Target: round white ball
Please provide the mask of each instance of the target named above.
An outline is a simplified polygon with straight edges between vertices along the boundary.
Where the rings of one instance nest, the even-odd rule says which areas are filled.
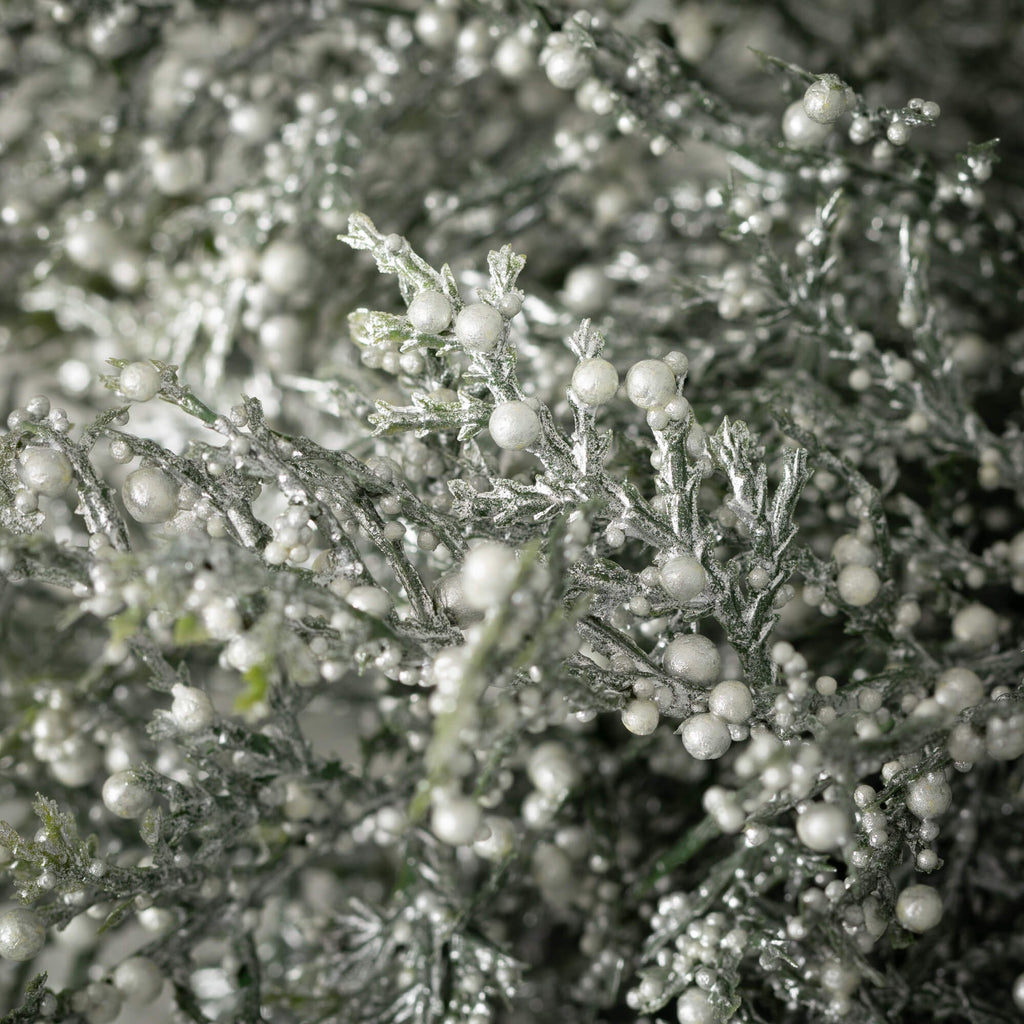
[[[479,830],[481,822],[481,810],[479,804],[472,798],[460,795],[446,796],[435,803],[431,817],[431,828],[437,838],[448,845],[457,846],[467,845],[473,842]]]
[[[588,75],[590,67],[586,57],[570,45],[565,45],[554,48],[546,59],[544,67],[548,79],[556,88],[569,90],[575,88],[581,84]]]
[[[683,746],[692,757],[698,760],[714,760],[723,756],[731,746],[731,737],[727,723],[714,713],[704,713],[691,716],[682,726],[681,733]]]
[[[603,270],[599,266],[583,265],[573,268],[567,275],[563,286],[562,297],[565,304],[571,311],[581,316],[592,316],[601,310],[607,302],[609,291],[609,281]]]
[[[566,747],[557,741],[549,741],[541,744],[532,751],[527,761],[527,774],[531,782],[538,791],[546,796],[561,799],[579,780],[579,773]]]
[[[288,295],[306,287],[314,273],[315,267],[308,250],[299,243],[283,239],[278,239],[271,243],[262,254],[259,267],[260,277],[264,284],[273,292],[279,295]]]
[[[837,589],[842,600],[848,604],[857,607],[862,607],[871,603],[878,595],[881,584],[877,573],[870,567],[854,564],[848,564],[842,568],[837,578]]]
[[[751,692],[745,684],[738,680],[725,680],[714,686],[709,695],[709,710],[731,724],[747,724],[753,712],[753,704]]]
[[[419,332],[431,334],[438,334],[450,325],[452,317],[452,305],[447,296],[438,291],[428,289],[417,294],[409,305],[407,313],[412,326]]]
[[[97,981],[89,984],[75,993],[72,998],[72,1008],[84,1017],[86,1024],[111,1024],[120,1014],[122,1007],[122,998],[120,992],[112,984],[102,981]]]
[[[662,659],[663,667],[667,673],[691,684],[703,686],[710,686],[718,679],[721,668],[721,658],[716,646],[709,638],[699,634],[684,634],[673,639],[665,648]]]
[[[516,451],[523,450],[534,444],[540,438],[542,430],[541,421],[537,414],[527,403],[520,401],[506,401],[496,405],[489,418],[488,427],[491,437],[501,449]]]
[[[127,399],[135,401],[149,401],[159,393],[160,387],[160,372],[151,362],[132,362],[123,367],[119,376],[118,385],[120,391]]]
[[[831,125],[846,113],[849,108],[850,95],[847,86],[834,75],[824,75],[809,86],[805,92],[802,102],[804,112],[813,121],[823,125]]]
[[[817,852],[825,852],[836,848],[847,842],[851,834],[851,824],[849,816],[842,808],[834,804],[822,803],[813,803],[797,816],[796,833],[801,842],[810,849]]]
[[[701,594],[707,585],[706,573],[698,559],[688,555],[680,555],[671,558],[662,565],[659,574],[659,578],[662,588],[672,597],[681,603],[687,603]]]
[[[454,329],[456,338],[461,346],[467,351],[473,353],[485,353],[493,351],[500,339],[504,324],[503,318],[496,308],[485,303],[474,303],[464,307],[457,316]]]
[[[941,919],[943,911],[941,897],[934,887],[922,884],[914,884],[901,891],[896,903],[896,918],[903,927],[915,933],[922,933],[936,926]]]
[[[957,612],[952,621],[952,634],[957,641],[978,649],[990,647],[998,638],[999,621],[995,611],[979,603],[971,603]]]
[[[941,774],[931,773],[914,781],[908,788],[905,798],[906,805],[912,814],[924,821],[939,817],[949,809],[952,799],[951,789]]]
[[[811,148],[819,145],[831,134],[831,125],[818,123],[810,118],[805,111],[802,99],[798,100],[788,106],[782,117],[782,131],[787,144],[793,149]]]
[[[142,1006],[150,1004],[159,996],[164,984],[164,976],[157,964],[146,956],[132,956],[121,962],[112,972],[112,980],[115,987],[129,1006]]]
[[[58,497],[62,495],[72,480],[73,468],[69,459],[62,452],[46,447],[32,447],[24,449],[18,456],[18,476],[22,483],[33,492],[51,497]]]
[[[653,700],[639,699],[630,702],[621,712],[621,720],[626,729],[633,734],[643,736],[649,735],[654,732],[658,724],[660,716],[657,704]]]
[[[503,816],[490,815],[483,818],[483,823],[489,834],[473,842],[473,849],[480,857],[491,862],[499,862],[511,854],[515,848],[515,829],[511,821]]]
[[[661,359],[649,359],[640,361],[632,365],[627,373],[625,384],[627,395],[632,402],[640,408],[647,410],[663,407],[675,394],[676,378],[671,368]]]
[[[602,358],[591,358],[580,361],[573,372],[571,386],[573,391],[580,401],[587,405],[595,406],[607,403],[615,396],[619,382],[618,374],[613,364]]]
[[[683,991],[677,1000],[676,1009],[679,1024],[716,1024],[718,1016],[711,1004],[709,994],[696,986],[692,986]]]
[[[0,956],[6,959],[22,962],[32,959],[41,951],[46,939],[46,928],[39,916],[28,907],[14,907],[0,914]]]
[[[215,714],[213,705],[208,695],[202,690],[179,683],[172,687],[172,696],[171,715],[177,728],[183,733],[195,733],[207,729],[214,719]]]
[[[984,685],[976,673],[963,667],[953,667],[941,673],[935,685],[934,698],[939,705],[951,712],[958,713],[980,703],[985,693]]]
[[[177,511],[178,487],[175,481],[159,468],[150,466],[141,468],[128,475],[122,487],[122,497],[126,509],[133,519],[141,523],[150,524],[165,522],[173,517]]]
[[[387,617],[391,610],[391,601],[386,591],[379,587],[371,585],[357,585],[347,592],[346,599],[350,606],[368,615],[382,619]]]
[[[503,602],[511,593],[519,573],[519,563],[514,550],[500,542],[488,541],[473,547],[466,555],[462,569],[462,586],[465,603],[472,609],[484,611]]]
[[[127,819],[138,818],[147,810],[152,801],[152,793],[139,783],[133,771],[129,769],[116,772],[107,778],[102,788],[102,800],[107,809],[118,816]]]

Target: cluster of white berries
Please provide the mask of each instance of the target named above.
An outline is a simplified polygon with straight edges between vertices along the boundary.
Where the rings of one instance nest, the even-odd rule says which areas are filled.
[[[273,538],[265,547],[263,552],[265,560],[272,565],[282,565],[288,562],[294,565],[301,565],[311,558],[311,545],[315,536],[315,531],[311,525],[309,510],[303,505],[291,505],[275,519],[272,525]]]
[[[626,395],[633,404],[646,411],[648,425],[654,430],[663,430],[672,422],[684,421],[690,413],[689,401],[677,394],[678,379],[684,379],[688,369],[688,358],[681,352],[670,352],[660,359],[646,359],[634,363],[627,372],[625,382]]]

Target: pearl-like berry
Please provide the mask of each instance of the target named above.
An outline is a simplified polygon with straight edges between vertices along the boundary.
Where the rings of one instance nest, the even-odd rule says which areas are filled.
[[[138,468],[125,479],[122,489],[122,496],[125,507],[131,517],[138,522],[146,524],[154,524],[169,521],[177,513],[178,485],[169,475],[157,467]]]
[[[584,405],[597,406],[607,403],[615,396],[619,383],[618,373],[613,364],[602,358],[591,358],[580,361],[572,374],[571,387],[576,396]]]
[[[655,701],[644,699],[638,699],[630,702],[621,712],[621,719],[624,726],[631,734],[642,736],[647,736],[654,732],[657,727],[660,716],[659,710]]]
[[[126,365],[121,371],[118,381],[119,390],[128,399],[141,402],[151,400],[160,392],[160,372],[152,363],[144,362],[134,362]]]
[[[647,359],[633,364],[627,373],[625,385],[628,398],[638,407],[647,410],[664,407],[675,394],[676,380],[672,369],[661,359]]]
[[[819,124],[831,125],[844,115],[849,108],[852,97],[849,89],[837,76],[829,74],[820,77],[806,89],[802,102],[803,109],[808,118]]]
[[[107,778],[102,788],[102,800],[107,809],[117,816],[128,819],[138,818],[147,810],[152,801],[152,794],[139,782],[131,768],[113,773]]]
[[[18,476],[22,483],[33,492],[50,497],[60,497],[71,482],[73,472],[71,462],[62,452],[46,447],[32,447],[24,449],[18,456]]]
[[[673,639],[665,648],[662,659],[663,667],[667,673],[689,683],[700,686],[710,686],[717,680],[721,669],[721,657],[714,643],[708,638],[699,634],[684,634]]]
[[[450,300],[443,293],[428,289],[417,294],[410,304],[407,313],[412,326],[419,332],[430,334],[438,334],[449,327],[452,317],[452,306]]]
[[[722,718],[712,713],[704,713],[692,716],[683,724],[680,731],[683,745],[688,754],[698,760],[715,760],[723,756],[731,746],[731,736],[728,725]]]
[[[41,950],[46,940],[46,928],[39,916],[32,910],[26,907],[14,907],[0,914],[0,956],[6,959],[22,962],[33,959]]]
[[[897,898],[896,907],[896,917],[900,924],[908,930],[917,933],[922,933],[936,926],[941,919],[943,911],[942,902],[938,892],[933,887],[922,884],[915,884],[904,889]]]
[[[461,346],[470,353],[488,353],[494,350],[501,336],[504,324],[503,318],[497,309],[485,303],[474,303],[464,307],[456,318],[454,330],[456,338]]]
[[[214,719],[215,714],[213,706],[207,694],[202,690],[179,683],[172,687],[172,697],[171,716],[176,726],[181,732],[189,734],[200,732],[208,728]]]
[[[687,603],[701,594],[707,585],[706,574],[699,560],[690,555],[679,555],[671,558],[662,565],[659,574],[659,580],[663,589],[673,598],[681,603]]]
[[[525,449],[536,443],[541,436],[542,428],[541,422],[536,412],[524,401],[508,401],[497,404],[489,417],[488,428],[492,438],[499,447],[506,450],[517,451]]]
[[[797,816],[796,827],[797,836],[804,845],[815,852],[826,852],[836,848],[847,842],[851,833],[851,824],[849,816],[842,808],[834,804],[822,803],[812,803]]]
[[[479,804],[472,798],[460,795],[446,795],[435,802],[431,817],[431,828],[437,838],[448,845],[457,846],[469,845],[475,840],[481,824],[481,812]]]
[[[112,973],[112,982],[128,1006],[144,1006],[153,1002],[159,996],[164,984],[164,976],[157,964],[146,956],[132,956],[121,962]]]

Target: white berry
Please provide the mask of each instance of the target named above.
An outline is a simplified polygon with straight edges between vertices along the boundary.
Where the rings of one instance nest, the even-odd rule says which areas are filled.
[[[122,1006],[122,997],[118,989],[108,982],[100,981],[90,983],[75,993],[72,999],[72,1008],[84,1017],[86,1024],[110,1024],[119,1016]]]
[[[802,100],[798,100],[788,106],[782,117],[782,131],[788,145],[795,149],[811,148],[819,145],[831,134],[831,125],[818,123],[810,118],[806,112]]]
[[[148,808],[152,801],[152,794],[140,783],[132,770],[128,769],[116,772],[107,778],[102,788],[102,800],[107,809],[119,817],[130,819],[140,817]]]
[[[704,686],[711,686],[718,678],[721,667],[720,655],[714,643],[708,638],[699,634],[684,634],[673,639],[667,646],[663,654],[663,666],[666,672],[688,683]]]
[[[849,839],[851,832],[851,824],[848,814],[840,807],[834,804],[822,803],[813,803],[797,816],[796,833],[801,842],[810,849],[817,852],[825,852],[842,845]]]
[[[465,350],[472,353],[485,353],[493,351],[500,339],[504,323],[501,314],[492,306],[482,303],[466,305],[457,316],[454,329],[456,338]]]
[[[612,363],[602,358],[583,359],[576,367],[573,373],[571,384],[573,392],[585,405],[596,406],[609,402],[615,395],[619,382],[618,374]]]
[[[15,961],[26,961],[32,959],[41,951],[46,939],[46,928],[39,916],[28,907],[15,907],[0,914],[0,957]]]
[[[677,1000],[676,1009],[679,1024],[716,1024],[718,1017],[711,1004],[710,998],[706,992],[696,986],[692,986],[683,991]]]
[[[979,649],[990,647],[997,640],[999,623],[997,615],[989,608],[979,603],[972,603],[961,609],[955,616],[952,623],[952,633],[955,639],[961,643]]]
[[[118,385],[120,391],[127,398],[134,401],[147,401],[153,398],[160,392],[160,372],[152,363],[144,362],[132,362],[123,367],[119,376]]]
[[[180,731],[186,733],[194,733],[202,731],[209,727],[214,718],[214,710],[211,700],[205,692],[197,688],[178,683],[172,687],[173,699],[171,709],[171,714],[175,724]]]
[[[714,760],[723,756],[731,745],[731,737],[727,723],[716,714],[706,713],[692,716],[682,725],[681,732],[683,746],[692,757],[699,760]]]
[[[675,394],[676,380],[672,369],[663,361],[659,359],[640,360],[631,366],[626,377],[626,392],[630,400],[640,408],[647,410],[663,407]]]
[[[144,956],[132,956],[121,962],[114,970],[112,976],[113,984],[129,1006],[141,1006],[150,1004],[158,997],[163,987],[164,977],[160,969],[154,961]]]
[[[560,89],[573,89],[580,85],[586,77],[589,71],[589,61],[571,45],[562,45],[552,50],[545,62],[545,72],[551,84]]]
[[[485,838],[476,839],[473,843],[473,850],[482,858],[491,862],[498,862],[504,859],[512,853],[515,847],[515,829],[511,821],[504,817],[494,815],[483,818],[483,825],[489,831]]]
[[[73,471],[70,461],[63,453],[47,447],[32,447],[24,449],[20,454],[18,461],[18,475],[22,483],[35,493],[53,497],[60,497],[71,482]]]
[[[474,841],[481,824],[481,811],[478,803],[470,797],[460,795],[446,796],[435,802],[431,818],[431,828],[437,838],[446,844],[455,846],[468,845]]]
[[[538,791],[547,796],[555,798],[562,798],[579,780],[578,769],[571,759],[567,748],[557,741],[550,741],[541,744],[532,751],[527,761],[527,773],[531,782]]]
[[[493,440],[501,449],[517,451],[525,449],[534,444],[541,436],[542,426],[538,415],[527,403],[520,401],[510,401],[497,404],[491,414],[488,424],[488,428]]]
[[[452,306],[450,300],[443,293],[433,290],[424,290],[415,296],[408,308],[408,317],[414,328],[421,333],[436,334],[444,330],[450,325],[452,316]]]
[[[699,560],[692,556],[681,555],[671,558],[662,565],[659,575],[661,586],[672,597],[681,603],[687,603],[701,594],[707,585],[706,574]]]
[[[308,250],[298,243],[279,238],[271,243],[264,251],[261,257],[259,269],[261,279],[268,289],[278,295],[288,295],[307,286],[315,270],[315,266]]]
[[[953,667],[942,672],[935,685],[934,698],[939,705],[951,712],[958,713],[980,703],[985,693],[984,685],[976,673],[963,667]]]
[[[949,809],[952,799],[951,789],[941,774],[932,773],[916,780],[909,787],[905,797],[905,803],[910,812],[920,819],[927,820],[939,817]]]
[[[914,884],[901,891],[896,903],[896,915],[899,922],[904,928],[917,933],[922,933],[936,926],[941,919],[943,911],[941,897],[933,887],[922,884]]]
[[[472,609],[484,611],[505,601],[512,591],[519,573],[519,564],[514,550],[499,542],[488,541],[474,547],[467,554],[462,567],[462,585],[465,603]]]
[[[626,729],[633,734],[643,736],[649,735],[655,731],[659,721],[660,714],[656,703],[652,700],[638,699],[629,703],[621,712],[621,720]]]
[[[870,604],[878,595],[881,584],[877,573],[870,567],[854,564],[850,564],[843,567],[837,578],[837,586],[840,596],[844,602],[856,607],[861,607]]]
[[[125,479],[122,489],[122,497],[127,511],[137,522],[149,524],[164,522],[172,518],[177,513],[178,486],[174,480],[159,468],[150,466],[137,469]]]
[[[825,125],[832,124],[845,114],[849,108],[850,94],[848,88],[837,76],[829,74],[820,77],[806,89],[802,102],[803,110],[812,121]]]
[[[752,695],[748,687],[740,680],[725,680],[715,685],[709,695],[709,710],[731,724],[744,724],[748,722],[753,711]]]
[[[386,591],[379,587],[371,585],[358,585],[349,590],[346,596],[346,600],[351,606],[368,615],[382,619],[387,617],[391,610],[391,601]]]

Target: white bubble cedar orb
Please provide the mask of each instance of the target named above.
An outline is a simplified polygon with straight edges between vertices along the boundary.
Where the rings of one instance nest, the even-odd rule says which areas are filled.
[[[164,984],[164,975],[155,962],[146,956],[132,956],[121,962],[112,973],[112,982],[128,1006],[142,1006],[150,1004],[159,996]]]
[[[431,829],[437,838],[448,845],[457,846],[469,845],[475,840],[481,825],[481,810],[479,804],[471,798],[460,794],[441,794],[435,801],[431,816]]]
[[[618,373],[613,364],[602,358],[596,357],[580,361],[573,372],[571,383],[572,390],[581,402],[589,406],[597,406],[609,402],[615,396],[619,382]]]
[[[738,680],[725,680],[715,685],[709,695],[709,710],[731,724],[740,725],[748,722],[753,712],[753,702],[750,690],[744,683]]]
[[[708,993],[697,987],[693,986],[684,990],[677,1000],[676,1009],[679,1024],[718,1024],[720,1018],[711,1003]]]
[[[804,112],[812,121],[825,125],[831,125],[846,113],[850,107],[852,97],[849,88],[834,73],[821,76],[806,89],[802,102]]]
[[[511,593],[520,570],[519,563],[514,550],[500,542],[486,541],[470,549],[464,560],[462,570],[462,585],[465,603],[472,609],[485,611],[504,602]]]
[[[122,1007],[122,998],[120,992],[111,984],[105,981],[94,981],[74,993],[71,1002],[73,1010],[82,1015],[88,1024],[111,1024],[120,1014]]]
[[[474,840],[473,849],[480,857],[491,862],[500,862],[512,853],[515,848],[515,829],[511,821],[507,818],[495,815],[488,815],[483,820],[483,825],[487,832],[486,836]]]
[[[977,649],[983,649],[991,646],[998,639],[999,621],[995,611],[979,603],[971,603],[957,612],[952,621],[952,634],[958,642]]]
[[[690,756],[698,760],[716,760],[724,755],[731,747],[731,737],[727,723],[717,715],[712,713],[701,713],[690,717],[679,729],[684,748]]]
[[[371,585],[357,585],[347,592],[346,599],[349,605],[366,614],[381,619],[386,618],[391,610],[391,600],[386,591],[379,587]]]
[[[409,305],[407,313],[412,326],[419,332],[430,334],[438,334],[450,325],[452,317],[452,306],[449,298],[439,291],[428,289],[417,294]]]
[[[573,89],[580,85],[588,75],[590,68],[588,60],[569,43],[554,47],[547,56],[544,63],[544,69],[549,81],[557,88],[566,90]]]
[[[906,805],[912,814],[923,820],[930,820],[940,817],[949,809],[952,799],[951,789],[943,776],[939,773],[931,773],[914,781],[908,788],[905,798]]]
[[[152,794],[138,780],[131,768],[113,773],[107,778],[102,788],[102,799],[104,804],[113,814],[126,819],[138,818],[147,810],[152,801]]]
[[[922,933],[936,926],[941,919],[943,911],[941,897],[933,887],[922,884],[915,884],[904,889],[897,898],[896,907],[896,918],[903,927],[915,933]]]
[[[150,466],[141,468],[128,475],[122,487],[122,496],[125,507],[131,517],[140,523],[154,524],[168,521],[177,513],[178,485],[168,474],[157,467]]]
[[[672,597],[681,603],[687,603],[701,594],[707,585],[706,573],[698,559],[688,555],[679,555],[671,558],[662,565],[659,574],[659,580],[663,589]]]
[[[703,686],[710,686],[717,680],[721,669],[721,658],[716,646],[710,639],[700,634],[685,634],[670,641],[663,652],[662,663],[666,672],[688,683]]]
[[[831,125],[818,123],[810,118],[805,111],[802,100],[797,100],[786,108],[782,118],[782,132],[787,144],[792,148],[797,149],[816,147],[825,141],[831,132]]]
[[[27,961],[35,957],[41,950],[46,940],[46,929],[38,914],[26,907],[15,907],[0,913],[0,957],[15,961]]]
[[[647,410],[662,408],[675,395],[676,381],[675,375],[669,365],[660,359],[640,360],[631,366],[627,373],[625,384],[628,398],[638,407]]]
[[[812,803],[797,815],[796,832],[801,842],[810,849],[816,852],[826,852],[842,845],[849,840],[851,833],[851,824],[849,816],[844,809],[834,804],[822,803]]]
[[[572,761],[566,747],[557,741],[548,741],[541,744],[532,751],[527,761],[527,774],[531,782],[538,791],[546,796],[561,799],[579,780],[579,771]]]
[[[866,566],[854,564],[850,564],[843,567],[837,578],[837,588],[840,596],[844,602],[855,607],[863,607],[873,602],[878,595],[881,585],[879,577],[875,570]]]
[[[542,429],[541,422],[536,412],[524,401],[506,401],[496,405],[489,418],[488,429],[494,441],[501,449],[515,451],[524,450],[532,445],[539,439]]]
[[[621,713],[621,719],[624,726],[631,734],[642,736],[647,736],[654,732],[658,724],[660,716],[658,707],[654,701],[645,699],[638,699],[632,701],[624,707]]]
[[[209,727],[214,718],[214,709],[211,701],[205,691],[179,683],[172,686],[172,698],[171,715],[175,725],[181,732],[190,734],[202,731]]]
[[[456,317],[454,330],[457,341],[469,353],[487,353],[493,351],[500,339],[504,324],[503,318],[497,309],[485,303],[476,303],[465,306]]]
[[[33,492],[50,497],[60,497],[71,482],[73,472],[70,460],[62,452],[46,447],[31,447],[23,450],[18,457],[18,476],[22,483]]]
[[[279,239],[270,243],[261,256],[259,270],[261,281],[275,294],[287,296],[307,286],[315,270],[315,265],[307,249],[299,243],[285,239]]]
[[[132,362],[122,368],[118,381],[118,388],[123,395],[130,400],[141,402],[151,400],[160,392],[160,372],[152,363],[144,362]]]

